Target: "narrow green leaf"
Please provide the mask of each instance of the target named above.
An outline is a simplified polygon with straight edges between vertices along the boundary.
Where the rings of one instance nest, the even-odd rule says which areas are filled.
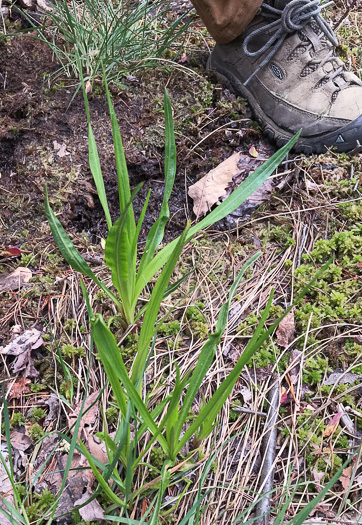
[[[142,276],[144,268],[149,264],[163,238],[165,226],[170,216],[169,211],[168,203],[174,183],[176,171],[176,149],[174,131],[172,111],[171,105],[167,90],[165,90],[164,100],[165,120],[165,187],[160,214],[158,219],[152,226],[147,237],[145,249],[139,265],[138,275]]]
[[[143,369],[151,339],[154,335],[154,330],[155,324],[159,311],[160,305],[169,282],[184,245],[189,231],[189,223],[179,239],[170,255],[169,259],[155,285],[144,317],[140,334],[138,346],[138,351],[133,366],[131,379],[134,384],[139,380]]]
[[[157,525],[160,523],[159,519],[159,515],[161,507],[163,496],[169,484],[170,477],[171,475],[168,470],[170,463],[168,460],[163,465],[161,472],[161,485],[159,489],[155,509],[153,513],[151,518],[150,525]]]
[[[45,210],[54,239],[64,258],[72,268],[82,274],[91,278],[114,302],[121,311],[122,307],[115,295],[98,279],[85,261],[78,252],[58,219],[55,215],[49,204],[48,195],[46,186],[44,186],[45,196]]]
[[[221,339],[226,327],[232,299],[237,289],[240,282],[246,271],[260,256],[262,252],[258,252],[245,263],[240,271],[231,288],[229,294],[228,301],[221,306],[216,326],[215,332],[209,336],[208,340],[202,348],[197,364],[191,378],[189,387],[187,391],[181,407],[177,429],[177,439],[179,439],[180,434],[189,412],[203,380],[210,367],[215,354],[215,350]]]
[[[111,385],[116,402],[123,416],[125,416],[127,409],[126,397],[123,389],[120,383],[118,369],[125,366],[124,365],[120,352],[113,335],[106,326],[103,320],[99,322],[99,319],[96,315],[91,322],[95,343],[107,377]]]
[[[108,203],[105,190],[104,182],[100,164],[98,152],[92,128],[90,122],[88,125],[88,137],[89,159],[89,164],[90,168],[97,190],[98,195],[107,221],[108,229],[112,226],[112,222],[109,210]]]
[[[102,488],[107,497],[114,503],[123,507],[127,504],[124,501],[117,497],[113,491],[103,477],[99,472],[96,466],[93,461],[92,457],[80,439],[79,441],[79,445],[90,466],[95,477],[97,481]]]
[[[125,228],[124,216],[121,216],[110,229],[107,237],[105,249],[105,258],[107,265],[111,270],[112,274],[112,281],[118,292],[122,302],[123,309],[126,319],[129,324],[133,323],[133,318],[132,305],[134,292],[135,278],[135,273],[134,258],[131,252],[131,240]]]
[[[129,378],[126,368],[124,364],[114,337],[106,325],[102,317],[98,314],[92,322],[94,337],[102,362],[111,385],[117,402],[119,404],[122,414],[125,414],[126,409],[124,395],[120,382],[121,381],[128,396],[134,405],[138,410],[143,420],[152,434],[157,435],[157,439],[164,450],[168,454],[168,448],[166,440],[160,433],[158,428],[146,406],[139,395],[133,383]]]
[[[142,226],[146,211],[148,206],[149,200],[151,194],[151,190],[149,190],[146,197],[137,225],[133,243],[132,248],[132,252],[137,252],[137,244],[139,236]]]
[[[292,139],[261,166],[254,171],[231,195],[202,220],[190,229],[186,242],[187,242],[199,231],[208,227],[234,211],[239,206],[257,189],[263,184],[273,172],[298,140],[300,133],[299,131]],[[135,296],[139,296],[144,287],[167,261],[178,239],[176,239],[161,250],[142,270],[138,272],[135,292]]]
[[[131,199],[131,192],[130,188],[128,170],[123,147],[121,135],[114,107],[112,103],[103,65],[102,64],[103,71],[103,75],[106,91],[108,105],[111,118],[112,130],[115,153],[116,166],[117,170],[119,199],[120,211],[121,215],[125,211],[127,206]],[[136,230],[133,208],[131,205],[127,212],[126,227],[128,234],[131,239],[134,237]]]

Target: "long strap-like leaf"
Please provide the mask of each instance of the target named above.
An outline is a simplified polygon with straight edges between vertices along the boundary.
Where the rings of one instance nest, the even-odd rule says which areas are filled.
[[[292,139],[261,166],[254,171],[231,195],[202,220],[190,229],[186,242],[192,238],[197,232],[208,227],[233,212],[239,206],[257,189],[263,184],[273,172],[298,140],[300,133],[299,131]],[[138,272],[135,292],[135,296],[138,297],[142,290],[157,272],[166,262],[178,239],[175,240],[163,248],[143,269],[142,273]]]
[[[164,97],[165,125],[165,189],[160,214],[158,219],[151,228],[147,237],[146,245],[140,263],[138,272],[139,276],[143,274],[143,270],[150,262],[163,238],[165,226],[170,216],[169,211],[168,203],[174,183],[176,171],[176,149],[174,131],[172,111],[170,100],[166,89]]]
[[[45,185],[44,189],[45,193],[45,210],[54,239],[58,247],[64,258],[73,269],[89,277],[112,299],[119,309],[122,312],[122,307],[116,296],[98,279],[85,261],[78,252],[58,219],[51,208],[49,202],[47,189]]]

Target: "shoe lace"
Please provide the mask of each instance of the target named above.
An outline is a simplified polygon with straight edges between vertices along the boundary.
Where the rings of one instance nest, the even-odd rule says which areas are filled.
[[[261,7],[260,13],[272,21],[254,30],[244,39],[243,46],[243,50],[246,55],[252,57],[259,57],[269,50],[269,52],[249,78],[245,81],[244,86],[268,63],[281,47],[285,39],[291,34],[302,30],[308,23],[313,18],[321,33],[324,34],[334,47],[338,45],[338,40],[330,27],[327,23],[320,15],[322,9],[332,4],[333,0],[320,7],[319,0],[291,0],[282,10],[275,7],[264,2]],[[249,44],[257,37],[274,30],[274,32],[263,46],[253,52],[249,48]],[[334,53],[332,49],[323,60],[318,65],[323,65],[334,57]],[[332,73],[329,78],[334,78],[340,74],[343,70],[343,66]]]

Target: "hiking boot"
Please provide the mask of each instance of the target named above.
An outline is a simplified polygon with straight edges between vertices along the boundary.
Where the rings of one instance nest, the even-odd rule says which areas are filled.
[[[302,134],[295,148],[296,152],[321,153],[329,147],[338,152],[358,151],[362,143],[362,82],[353,74],[345,69],[344,63],[336,56],[337,39],[330,27],[321,16],[318,0],[273,0],[263,3],[258,14],[242,35],[229,44],[216,44],[207,65],[231,85],[235,92],[248,100],[257,120],[261,122],[267,136],[276,141],[278,147],[282,146],[301,128]]]

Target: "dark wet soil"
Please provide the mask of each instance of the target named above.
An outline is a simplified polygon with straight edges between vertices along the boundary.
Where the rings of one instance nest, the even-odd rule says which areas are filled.
[[[61,221],[68,231],[89,233],[94,244],[106,235],[106,224],[88,165],[87,127],[83,100],[80,93],[73,99],[78,82],[53,74],[58,69],[47,46],[26,36],[2,41],[0,59],[0,129],[1,215],[3,223],[2,244],[16,244],[18,231],[29,230],[29,236],[37,234],[45,220],[43,209],[43,185],[47,184],[52,205]],[[122,134],[132,189],[141,182],[145,183],[134,201],[136,216],[140,214],[148,189],[153,190],[142,234],[143,239],[156,217],[161,206],[164,186],[163,167],[164,122],[162,97],[166,84],[173,104],[178,158],[177,176],[170,201],[170,218],[166,234],[167,239],[175,237],[182,231],[189,216],[192,220],[192,204],[187,197],[186,188],[213,167],[236,150],[247,150],[252,145],[260,146],[260,133],[249,126],[248,114],[244,102],[219,85],[204,70],[205,55],[188,57],[189,74],[177,69],[145,71],[136,78],[124,79],[127,89],[111,86],[114,104]],[[112,217],[118,218],[118,193],[111,132],[106,99],[101,84],[94,83],[90,100],[91,116]],[[224,124],[242,119],[241,123]],[[202,147],[194,147],[202,140]]]

